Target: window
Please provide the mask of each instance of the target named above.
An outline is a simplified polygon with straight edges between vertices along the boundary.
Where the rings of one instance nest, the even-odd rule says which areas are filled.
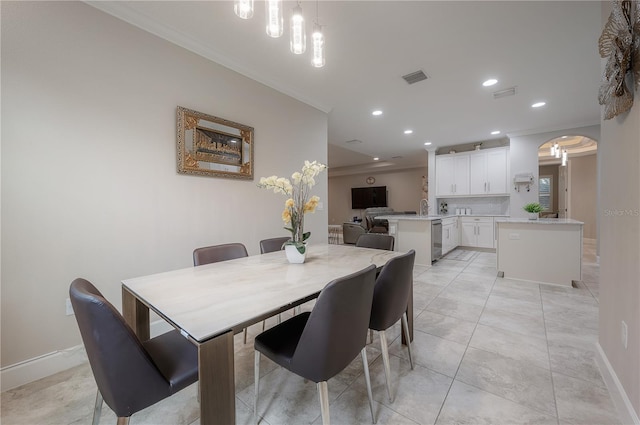
[[[553,211],[553,176],[540,176],[539,181],[539,202],[545,211]]]

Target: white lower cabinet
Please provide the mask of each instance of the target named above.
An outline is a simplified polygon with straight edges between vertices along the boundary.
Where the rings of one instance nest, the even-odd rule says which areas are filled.
[[[442,220],[442,251],[443,255],[449,252],[455,248],[459,245],[459,234],[458,217],[450,217]]]
[[[494,221],[493,217],[460,217],[460,245],[470,247],[495,248],[494,239],[495,241],[494,230]]]

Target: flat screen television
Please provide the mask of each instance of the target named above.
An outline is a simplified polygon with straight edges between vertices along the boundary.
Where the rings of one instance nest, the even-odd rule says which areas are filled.
[[[351,188],[352,205],[352,209],[364,209],[372,207],[387,207],[387,193],[386,186],[379,186],[375,187]]]

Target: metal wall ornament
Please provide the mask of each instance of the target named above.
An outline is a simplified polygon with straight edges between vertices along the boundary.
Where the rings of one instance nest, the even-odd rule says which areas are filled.
[[[633,96],[636,86],[640,86],[640,2],[636,0],[615,0],[613,4],[613,9],[604,28],[599,40],[599,52],[601,57],[608,59],[603,75],[603,82],[600,88],[598,99],[600,104],[604,106],[604,120],[610,119],[629,110],[633,104]]]

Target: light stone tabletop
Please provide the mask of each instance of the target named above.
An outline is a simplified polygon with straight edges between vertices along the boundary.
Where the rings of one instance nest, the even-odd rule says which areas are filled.
[[[166,320],[195,340],[201,342],[231,330],[238,332],[248,324],[254,323],[292,303],[316,295],[331,281],[358,271],[372,264],[381,267],[390,259],[403,253],[342,245],[309,245],[305,264],[289,264],[283,251],[254,256],[124,280],[121,284],[138,299]]]

